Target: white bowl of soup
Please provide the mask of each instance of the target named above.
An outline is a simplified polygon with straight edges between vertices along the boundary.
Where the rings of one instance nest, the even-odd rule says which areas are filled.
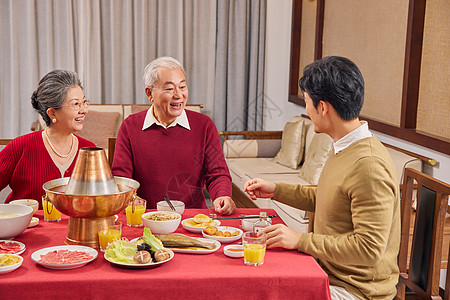
[[[9,202],[9,204],[19,204],[29,206],[33,208],[33,215],[36,213],[39,207],[39,203],[37,200],[31,199],[17,199],[19,200],[14,200]]]
[[[154,234],[170,233],[174,232],[178,227],[181,221],[181,215],[175,212],[157,211],[147,212],[142,215],[143,225],[151,230]]]
[[[29,225],[32,217],[33,212],[33,208],[29,206],[22,205],[16,204],[0,204],[0,239],[10,239],[21,234]]]
[[[185,209],[185,203],[181,201],[175,200],[170,200],[175,209],[175,213],[176,212],[182,215]],[[160,211],[173,211],[170,207],[168,203],[165,201],[161,201],[157,203],[157,210]]]

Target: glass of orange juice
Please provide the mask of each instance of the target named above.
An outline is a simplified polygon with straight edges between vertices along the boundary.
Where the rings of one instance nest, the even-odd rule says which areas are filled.
[[[44,214],[44,220],[48,222],[59,222],[61,219],[61,212],[56,209],[53,205],[51,201],[45,196],[42,197],[42,202]]]
[[[99,237],[100,249],[104,253],[108,244],[115,240],[117,240],[121,238],[122,227],[122,223],[121,222],[117,222],[113,224],[109,224],[101,223],[98,226],[98,233]]]
[[[242,236],[243,241],[244,257],[244,264],[252,266],[259,266],[263,264],[265,255],[266,245],[266,234],[262,233],[259,237],[255,232],[245,232]]]
[[[145,200],[141,198],[137,198],[133,200],[132,200],[126,208],[125,211],[126,213],[127,225],[131,227],[139,227],[143,226],[142,219],[142,215],[145,213],[146,209],[146,200]]]

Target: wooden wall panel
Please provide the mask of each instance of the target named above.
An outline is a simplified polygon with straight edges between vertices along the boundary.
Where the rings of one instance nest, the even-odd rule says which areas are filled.
[[[450,1],[444,0],[427,0],[425,14],[424,35],[422,55],[422,61],[420,81],[418,110],[417,119],[417,130],[441,137],[450,139]]]
[[[403,79],[405,56],[405,50],[409,0],[403,0],[393,1],[389,0],[367,1],[355,0],[348,0],[344,1],[326,1],[324,16],[323,49],[323,56],[336,55],[348,57],[358,65],[362,72],[365,79],[365,102],[361,114],[372,119],[396,126],[400,125]]]
[[[300,45],[299,78],[300,79],[303,73],[304,67],[314,61],[315,38],[316,22],[316,16],[317,0],[303,0],[302,3],[301,41]],[[302,93],[300,89],[298,89],[298,95],[302,97]]]

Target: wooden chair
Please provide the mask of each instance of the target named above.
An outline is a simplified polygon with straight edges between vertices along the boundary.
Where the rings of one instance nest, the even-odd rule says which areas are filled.
[[[108,138],[108,161],[111,167],[112,167],[113,160],[114,156],[115,149],[116,137],[112,137],[114,138]]]
[[[445,289],[443,292],[441,288],[441,296],[442,294],[444,295],[443,298],[445,300],[450,300],[450,270],[449,265],[448,265],[447,266],[446,276]],[[450,245],[449,248],[448,259],[449,259],[450,259]],[[449,263],[448,262],[449,260],[448,261],[447,259],[447,264]]]
[[[450,300],[450,269],[448,264],[447,266],[446,277],[445,290],[443,293],[441,289],[441,295],[444,294],[443,300]],[[450,260],[450,247],[449,245],[449,250],[447,263],[447,265]]]
[[[410,168],[405,168],[401,202],[401,238],[398,262],[400,273],[396,299],[405,299],[405,296],[414,296],[415,299],[441,299],[439,295],[439,288],[440,272],[445,215],[450,191],[450,185],[440,181],[420,172]],[[413,229],[412,242],[410,247],[410,231],[411,225],[410,221],[412,209],[411,207],[413,191],[417,187],[417,205]],[[411,292],[405,293],[405,285]]]
[[[11,141],[13,140],[11,139],[0,139],[0,145],[6,145]]]

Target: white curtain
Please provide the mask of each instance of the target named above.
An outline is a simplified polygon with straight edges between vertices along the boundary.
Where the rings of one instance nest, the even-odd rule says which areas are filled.
[[[232,119],[242,118],[242,112],[250,111],[262,115],[261,103],[264,56],[263,46],[265,27],[265,0],[117,0],[0,0],[0,71],[0,138],[12,138],[30,131],[31,122],[38,117],[31,107],[30,98],[41,77],[53,69],[65,69],[77,71],[82,81],[86,97],[94,103],[127,103],[136,104],[147,103],[142,76],[144,67],[152,60],[160,56],[172,56],[185,65],[190,94],[189,103],[205,105],[204,112],[213,118],[217,118],[219,130],[225,129]],[[245,120],[246,129],[257,128],[250,123],[260,123],[258,116],[250,116],[251,122]],[[228,109],[223,110],[224,103]],[[233,116],[237,111],[239,116]]]
[[[215,84],[215,100],[214,121],[219,130],[237,131],[244,130],[262,130],[263,124],[264,82],[265,29],[266,19],[266,1],[243,1],[219,0],[217,6],[217,42]]]

